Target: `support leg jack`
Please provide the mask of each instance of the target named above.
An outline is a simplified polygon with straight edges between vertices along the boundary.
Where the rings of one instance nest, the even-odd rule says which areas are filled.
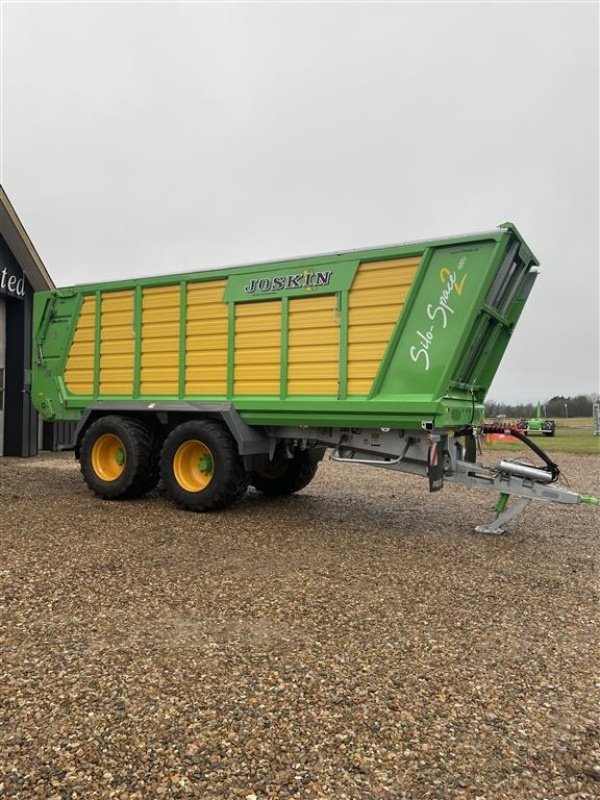
[[[501,493],[496,506],[496,518],[490,523],[477,526],[474,530],[479,533],[495,535],[499,535],[505,532],[505,526],[512,520],[524,511],[527,506],[531,501],[530,498],[520,498],[509,508],[507,507],[509,495],[505,493]]]

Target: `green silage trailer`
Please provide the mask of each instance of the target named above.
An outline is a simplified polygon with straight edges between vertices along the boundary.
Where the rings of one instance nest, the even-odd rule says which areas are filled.
[[[75,449],[86,482],[97,495],[110,499],[142,496],[161,479],[171,499],[188,510],[219,510],[238,500],[250,485],[271,496],[289,494],[309,484],[327,448],[333,461],[362,464],[425,476],[432,491],[441,489],[446,480],[497,489],[521,498],[511,512],[500,506],[496,521],[479,529],[497,533],[529,499],[581,502],[580,496],[554,485],[559,469],[544,455],[542,467],[506,464],[492,472],[476,463],[475,438],[483,413],[484,400],[537,275],[537,261],[513,224],[508,223],[485,233],[216,270],[69,287],[34,295],[32,394],[36,408],[46,420],[78,421]]]

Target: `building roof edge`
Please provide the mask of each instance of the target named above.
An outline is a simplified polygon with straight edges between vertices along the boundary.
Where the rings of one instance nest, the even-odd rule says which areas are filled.
[[[44,291],[56,288],[42,261],[2,186],[0,184],[0,233],[6,242],[34,291]]]

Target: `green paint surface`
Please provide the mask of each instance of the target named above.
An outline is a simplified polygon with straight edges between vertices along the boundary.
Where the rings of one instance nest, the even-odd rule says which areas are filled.
[[[215,401],[215,395],[185,395],[185,296],[189,283],[227,278],[223,301],[229,305],[228,364],[227,393],[219,397],[231,400],[249,425],[359,426],[416,429],[426,420],[438,427],[458,428],[479,421],[483,414],[483,401],[522,311],[535,276],[531,268],[538,264],[514,227],[510,224],[484,234],[290,260],[237,268],[81,286],[36,293],[34,301],[32,388],[33,402],[46,419],[78,419],[89,405],[98,400],[100,352],[100,293],[134,288],[135,362],[132,401],[139,390],[141,323],[141,291],[144,287],[181,285],[179,393],[140,398],[150,403],[164,398],[189,402]],[[419,256],[420,264],[368,396],[347,396],[348,310],[349,294],[360,263]],[[287,396],[288,297],[335,294],[340,317],[340,352],[338,397]],[[278,396],[241,396],[234,393],[235,315],[236,303],[282,298],[281,385]],[[63,374],[84,296],[96,295],[94,395],[76,397],[66,391]],[[109,407],[111,397],[102,395],[103,402]]]

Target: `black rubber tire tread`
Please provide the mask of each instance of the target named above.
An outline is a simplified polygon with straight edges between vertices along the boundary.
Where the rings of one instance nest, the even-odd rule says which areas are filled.
[[[292,494],[304,488],[312,481],[317,471],[320,459],[315,456],[310,450],[297,450],[293,458],[286,461],[287,470],[281,475],[271,478],[264,474],[253,472],[250,477],[250,484],[259,491],[269,496],[284,496]]]
[[[166,438],[163,445],[160,460],[160,475],[168,495],[179,506],[187,510],[201,512],[210,512],[227,508],[242,498],[247,491],[249,475],[245,470],[235,441],[228,429],[220,422],[209,420],[192,420],[177,426]],[[196,439],[204,443],[211,451],[214,464],[214,473],[213,478],[206,488],[199,492],[188,492],[178,483],[173,471],[173,458],[178,448],[187,440]]]
[[[140,475],[139,492],[131,497],[136,497],[141,496],[155,488],[159,482],[160,476],[160,455],[162,443],[160,437],[156,435],[153,428],[148,427],[142,423],[132,420],[141,426],[144,433],[139,435],[149,437],[148,443],[143,446],[148,449],[149,454],[145,463],[146,465],[144,470],[145,478]]]
[[[132,499],[142,496],[156,486],[159,476],[159,460],[156,439],[150,428],[133,418],[110,415],[95,421],[86,432],[82,440],[80,456],[80,466],[85,481],[90,489],[97,495],[105,499]],[[95,472],[92,465],[91,454],[94,443],[102,434],[112,433],[118,436],[124,444],[126,456],[126,465],[123,474],[114,481],[103,481]]]

